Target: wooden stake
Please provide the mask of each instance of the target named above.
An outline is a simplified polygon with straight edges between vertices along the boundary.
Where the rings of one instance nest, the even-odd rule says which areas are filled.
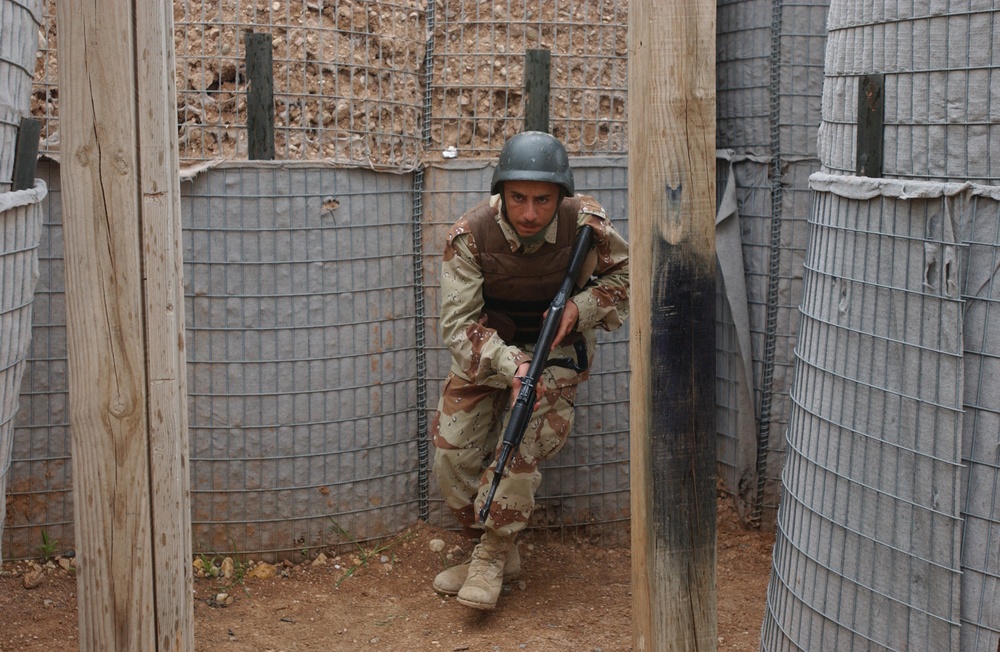
[[[869,74],[858,77],[858,118],[856,140],[856,175],[878,178],[883,177],[883,133],[884,111],[884,74]]]
[[[273,67],[273,47],[271,34],[248,32],[245,36],[246,64],[248,86],[247,99],[248,156],[250,160],[273,160],[275,155],[274,132]]]
[[[90,3],[58,2],[62,159],[61,169],[65,243],[68,358],[75,500],[80,651],[193,650],[193,609],[183,301],[181,281],[181,235],[175,106],[172,4],[150,0],[96,0]]]
[[[549,132],[550,93],[551,51],[543,49],[532,49],[526,51],[524,75],[524,131]]]
[[[39,120],[27,117],[23,117],[20,122],[15,145],[15,155],[12,176],[12,185],[11,190],[15,191],[33,188],[36,172],[41,124]]]
[[[634,651],[643,652],[716,650],[717,643],[715,552],[716,537],[714,392],[715,200],[715,2],[710,0],[638,0],[629,10],[629,223],[632,312],[630,317],[632,554]]]

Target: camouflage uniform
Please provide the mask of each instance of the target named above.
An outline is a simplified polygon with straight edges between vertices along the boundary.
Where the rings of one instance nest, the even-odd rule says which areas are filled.
[[[478,262],[479,253],[465,215],[448,231],[442,266],[441,290],[442,300],[441,324],[443,340],[452,354],[452,364],[431,428],[435,452],[433,471],[444,499],[470,537],[482,534],[477,516],[493,478],[494,462],[509,412],[512,380],[519,365],[533,357],[533,344],[522,347],[507,344],[480,318],[484,303],[482,296],[483,275]],[[536,388],[540,405],[533,414],[519,449],[511,457],[507,467],[509,474],[500,483],[485,527],[502,536],[514,535],[526,526],[534,505],[534,495],[542,478],[537,465],[555,455],[564,445],[573,425],[573,411],[578,384],[589,378],[589,371],[579,372],[556,366],[548,366]],[[593,226],[593,246],[597,261],[590,257],[591,279],[572,299],[580,311],[576,329],[584,335],[589,359],[593,359],[596,327],[609,331],[621,326],[628,313],[628,245],[614,228],[595,199],[583,196],[576,224]],[[488,202],[513,252],[537,250],[541,243],[524,250],[514,229],[500,214],[500,195],[493,195]],[[549,358],[576,358],[572,344],[554,348]],[[545,241],[554,243],[558,217],[545,229]]]

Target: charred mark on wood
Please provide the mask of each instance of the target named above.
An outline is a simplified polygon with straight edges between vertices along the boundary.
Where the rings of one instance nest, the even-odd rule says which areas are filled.
[[[673,244],[657,238],[654,245],[650,344],[651,350],[650,461],[653,477],[653,525],[658,539],[670,550],[691,550],[714,544],[716,508],[715,485],[715,320],[714,311],[715,289],[714,258],[699,259],[688,242]]]

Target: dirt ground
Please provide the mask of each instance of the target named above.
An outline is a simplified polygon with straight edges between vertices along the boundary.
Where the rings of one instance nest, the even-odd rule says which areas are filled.
[[[632,649],[630,572],[631,560],[628,548],[601,548],[581,538],[580,534],[531,530],[521,538],[523,577],[506,587],[494,612],[475,611],[434,593],[430,585],[434,574],[449,564],[448,553],[460,562],[471,552],[471,545],[455,532],[438,530],[420,522],[380,547],[344,554],[313,565],[279,566],[277,576],[267,579],[249,577],[255,572],[248,561],[236,563],[236,580],[206,577],[195,579],[195,639],[198,652],[291,652],[300,650],[490,652],[525,650],[591,652],[626,652]],[[37,574],[29,561],[4,563],[0,577],[0,649],[4,652],[78,650],[76,579],[54,559]],[[758,651],[774,533],[744,529],[726,498],[720,498],[717,536],[718,632],[720,651]],[[442,552],[434,552],[434,539],[445,542]]]

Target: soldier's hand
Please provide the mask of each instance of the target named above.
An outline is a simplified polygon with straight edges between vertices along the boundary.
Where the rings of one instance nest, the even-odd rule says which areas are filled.
[[[565,305],[561,318],[560,324],[552,343],[551,350],[557,348],[565,337],[572,331],[576,324],[579,316],[579,310],[576,304],[572,300],[568,300]]]
[[[514,377],[512,381],[511,404],[511,408],[513,406],[520,391],[522,383],[521,379],[527,375],[530,367],[530,361],[527,361],[520,364],[517,369]],[[539,387],[536,384],[536,401],[533,407],[533,411],[538,409],[540,405]]]

